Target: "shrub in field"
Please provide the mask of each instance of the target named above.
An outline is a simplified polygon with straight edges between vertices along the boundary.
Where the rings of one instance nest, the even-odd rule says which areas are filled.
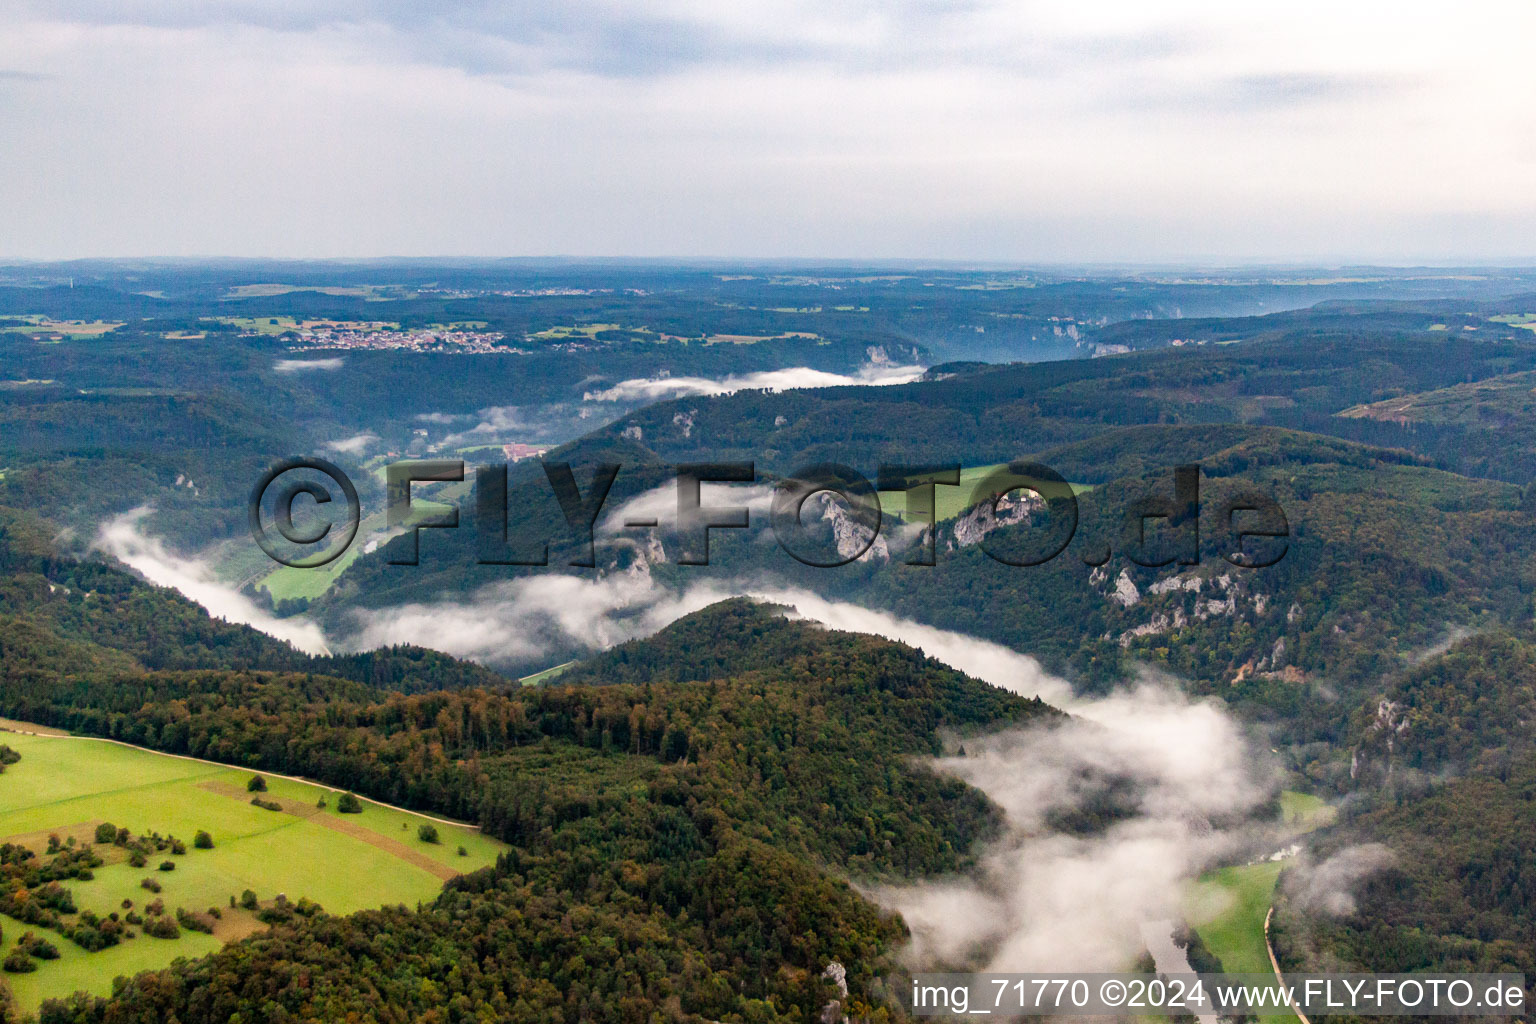
[[[16,948],[21,949],[34,958],[41,960],[51,960],[58,959],[60,955],[57,947],[47,940],[29,932],[21,936]]]
[[[207,934],[211,934],[213,930],[213,922],[210,917],[178,907],[175,912],[175,919],[182,928]]]
[[[175,920],[170,917],[161,915],[147,921],[143,929],[145,933],[154,937],[165,939],[177,939],[180,935],[180,930]]]

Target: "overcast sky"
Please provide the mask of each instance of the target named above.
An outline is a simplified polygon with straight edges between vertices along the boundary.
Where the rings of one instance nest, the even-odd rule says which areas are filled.
[[[1387,262],[1536,258],[1536,5],[1526,1],[1276,3],[706,0],[489,2],[9,0],[0,9],[0,257],[232,255],[335,256],[434,255],[817,256],[1126,261],[1365,259]]]

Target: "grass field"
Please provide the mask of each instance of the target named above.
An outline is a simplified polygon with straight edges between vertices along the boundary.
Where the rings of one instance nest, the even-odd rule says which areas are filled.
[[[1286,790],[1281,793],[1280,801],[1282,821],[1299,833],[1311,831],[1332,823],[1337,816],[1337,808],[1317,796],[1294,791]]]
[[[290,331],[329,329],[364,331],[395,330],[399,328],[399,323],[376,321],[343,321],[324,319],[310,319],[300,320],[291,316],[282,315],[273,317],[226,317],[212,318],[219,322],[233,326],[245,332],[275,336]]]
[[[519,683],[525,686],[536,685],[551,680],[578,662],[571,660],[518,679]]]
[[[61,337],[71,340],[85,340],[101,336],[123,326],[122,322],[70,320],[61,321],[34,315],[15,318],[30,321],[25,325],[16,325],[0,328],[0,331],[30,335],[45,335]]]
[[[566,340],[574,338],[594,338],[597,333],[625,329],[615,323],[594,323],[581,325],[558,325],[525,335],[528,339],[551,340]]]
[[[1185,916],[1229,973],[1270,973],[1272,969],[1264,940],[1264,920],[1273,901],[1275,888],[1284,865],[1284,861],[1265,861],[1253,864],[1224,867],[1204,874],[1191,887],[1186,897]],[[1300,835],[1333,822],[1338,809],[1315,795],[1286,790],[1280,795],[1281,819],[1292,835]],[[1270,1015],[1275,1019],[1295,1019],[1289,1012]]]
[[[1257,864],[1220,868],[1201,877],[1189,899],[1187,918],[1229,973],[1269,973],[1271,969],[1264,941],[1263,925],[1282,866],[1282,862],[1263,862]]]
[[[299,568],[277,565],[260,581],[259,588],[267,591],[275,601],[304,598],[312,601],[325,594],[341,575],[365,550],[367,536],[360,531],[358,537],[344,553],[325,565],[311,568]]]
[[[938,485],[935,489],[936,517],[938,521],[954,518],[975,502],[974,488],[990,473],[1005,466],[1005,464],[962,467],[959,486]],[[879,492],[882,515],[904,516],[906,511],[906,494],[901,491]],[[1091,485],[1073,483],[1072,487],[1075,494],[1081,495],[1091,490]]]
[[[422,843],[416,832],[425,817],[364,801],[361,815],[338,815],[335,793],[315,785],[268,776],[266,797],[283,805],[281,812],[251,806],[245,786],[253,773],[96,740],[5,732],[0,740],[23,754],[0,778],[0,840],[23,843],[41,854],[50,832],[87,841],[95,825],[106,820],[139,834],[154,831],[184,839],[190,848],[170,873],[147,868],[130,868],[121,849],[97,846],[107,861],[89,882],[67,882],[78,906],[103,914],[119,909],[122,899],[153,898],[137,883],[150,874],[162,883],[166,910],[220,908],[223,914],[212,937],[184,929],[179,940],[161,940],[144,935],[91,954],[58,934],[45,934],[63,954],[31,974],[5,975],[23,1009],[35,1010],[43,999],[81,989],[107,995],[115,976],[168,965],[177,957],[201,955],[262,927],[250,912],[229,910],[228,898],[250,888],[265,903],[281,892],[294,901],[306,896],[333,913],[433,899],[448,876],[490,865],[505,846],[469,827],[434,820],[441,843]],[[27,926],[0,916],[4,934],[0,957],[11,949]],[[210,851],[191,848],[191,838],[198,829],[209,831],[216,845]],[[323,796],[329,805],[321,811],[315,804]]]
[[[1489,319],[1493,321],[1536,331],[1536,313],[1526,313],[1524,314],[1510,314],[1493,316]]]
[[[325,565],[309,568],[296,568],[267,561],[268,570],[256,580],[257,588],[266,590],[274,601],[303,598],[313,601],[326,593],[352,563],[365,552],[370,541],[391,539],[401,531],[388,530],[386,510],[380,509],[366,515],[359,523],[355,538],[344,553]],[[447,510],[455,504],[462,509],[472,497],[472,480],[421,487],[412,494],[413,507],[428,515]],[[387,464],[382,462],[379,467],[380,473]],[[423,497],[424,492],[438,499]]]
[[[377,300],[394,297],[385,293],[388,286],[331,286],[297,285],[270,283],[240,285],[230,288],[225,297],[234,299],[260,297],[271,297],[298,292],[313,292],[333,296],[360,297],[372,300]]]

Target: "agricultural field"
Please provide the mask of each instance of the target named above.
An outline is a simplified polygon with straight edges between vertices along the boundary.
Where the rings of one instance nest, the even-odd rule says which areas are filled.
[[[45,861],[51,835],[77,847],[89,843],[104,862],[89,880],[65,880],[78,912],[124,915],[160,898],[169,917],[179,908],[204,914],[217,907],[211,935],[182,927],[178,938],[156,938],[130,925],[135,937],[91,953],[61,933],[0,915],[0,960],[9,955],[25,932],[32,931],[58,948],[59,959],[35,961],[36,971],[3,975],[23,1009],[33,1012],[43,1000],[82,989],[105,996],[114,977],[167,966],[180,957],[197,957],[267,926],[258,916],[279,906],[279,893],[291,908],[305,898],[338,915],[383,905],[431,900],[447,878],[492,864],[505,846],[467,826],[361,800],[361,813],[342,814],[336,809],[341,794],[319,785],[264,774],[265,791],[252,794],[247,788],[254,773],[95,739],[3,731],[0,741],[22,755],[0,775],[0,841],[26,846]],[[140,836],[176,837],[185,852],[153,851],[144,866],[132,867],[129,849],[95,841],[97,828],[106,822]],[[239,905],[247,889],[256,895],[256,907],[230,906],[232,896]],[[212,849],[198,848],[193,841],[200,830],[210,834]],[[161,886],[158,896],[140,885],[148,877]],[[436,843],[420,835],[424,825],[436,830]],[[257,796],[276,809],[251,804]],[[64,927],[79,919],[65,915]]]
[[[722,345],[749,345],[767,341],[790,339],[820,340],[820,336],[812,332],[788,331],[772,334],[709,334],[681,335],[655,331],[647,327],[625,327],[617,323],[594,323],[578,325],[558,325],[524,335],[527,341],[568,341],[573,340],[602,341],[601,335],[623,331],[631,341],[652,341],[660,343],[679,343],[684,345],[701,342],[707,346]]]
[[[1502,323],[1536,331],[1536,313],[1525,313],[1521,314],[1512,314],[1495,316],[1490,318],[1493,322]]]
[[[820,340],[820,336],[812,332],[798,331],[789,331],[771,335],[711,334],[705,340],[705,345],[748,345],[766,341],[796,338],[808,340]]]
[[[38,314],[19,317],[7,317],[8,326],[0,327],[0,331],[26,335],[53,340],[85,340],[98,337],[122,327],[123,323],[119,321],[83,320],[55,320]]]
[[[217,317],[217,322],[232,326],[246,333],[276,336],[290,331],[325,330],[373,331],[399,330],[399,323],[376,321],[342,321],[327,319],[300,319],[285,315],[267,317]]]
[[[312,292],[333,296],[362,298],[369,301],[379,301],[410,296],[397,286],[334,286],[296,285],[272,283],[238,285],[228,290],[225,297],[231,299],[272,297],[298,292]]]
[[[599,332],[625,330],[618,323],[595,323],[580,325],[559,325],[527,334],[529,340],[558,340],[581,339],[593,340]]]

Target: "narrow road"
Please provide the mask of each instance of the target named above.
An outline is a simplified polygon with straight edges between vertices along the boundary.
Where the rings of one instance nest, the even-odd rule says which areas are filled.
[[[1272,904],[1267,911],[1264,926],[1264,933],[1267,952],[1278,984],[1283,991],[1285,985],[1285,981],[1269,938],[1271,920],[1274,908]],[[1311,1024],[1310,1020],[1300,1009],[1295,1000],[1291,998],[1290,1003],[1291,1008],[1298,1018],[1305,1024]]]

